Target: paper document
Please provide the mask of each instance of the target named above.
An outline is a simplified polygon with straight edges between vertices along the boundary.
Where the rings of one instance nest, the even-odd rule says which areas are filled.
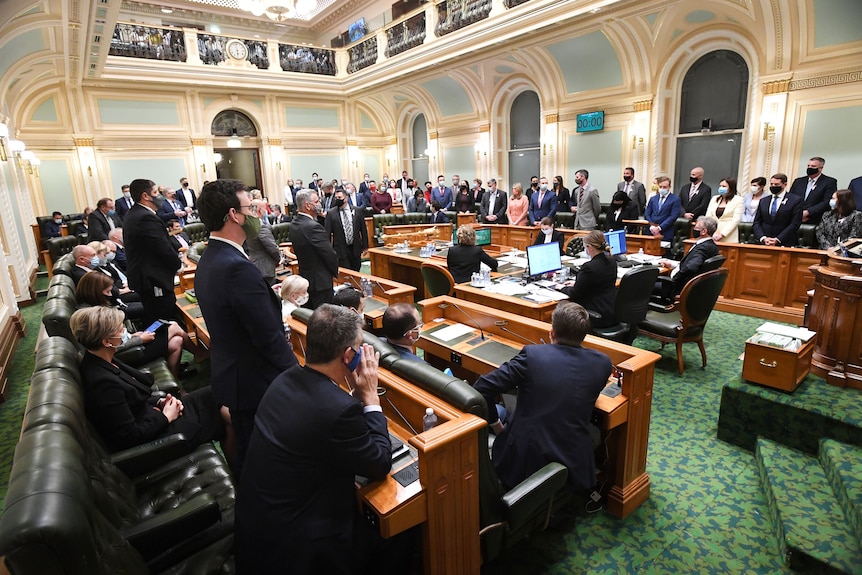
[[[506,262],[516,267],[522,268],[526,268],[527,264],[527,258],[523,257],[515,256],[511,256],[507,255],[498,259],[498,262]]]
[[[474,331],[474,328],[463,324],[458,323],[441,329],[430,335],[439,340],[446,342],[450,341],[456,338],[471,332]]]
[[[640,263],[654,263],[661,259],[661,256],[650,255],[637,253],[632,254],[627,254],[627,259]]]
[[[487,291],[503,295],[513,296],[527,293],[528,291],[525,286],[521,286],[519,282],[498,282],[486,288]]]
[[[775,334],[798,339],[804,341],[808,341],[816,335],[816,333],[805,328],[788,326],[777,324],[770,322],[766,322],[756,329],[757,332]]]

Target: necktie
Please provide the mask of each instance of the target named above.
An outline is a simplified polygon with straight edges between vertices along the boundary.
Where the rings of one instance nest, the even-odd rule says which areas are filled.
[[[538,204],[540,205],[537,207],[541,208],[544,196],[544,191],[541,191],[539,195]]]
[[[584,190],[582,186],[579,188],[578,205],[579,207],[582,203]]]
[[[809,179],[807,187],[805,194],[805,198],[803,199],[807,200],[808,197],[813,188],[814,188],[815,180],[813,180]]]
[[[770,216],[774,217],[776,214],[778,208],[779,200],[778,196],[775,196],[772,201],[772,203],[770,207]]]
[[[348,209],[342,209],[341,212],[345,235],[346,242],[348,245],[352,245],[354,241],[354,234],[352,218],[352,212]]]
[[[697,185],[692,184],[694,185],[691,186],[689,199],[691,200],[696,194],[697,192]]]

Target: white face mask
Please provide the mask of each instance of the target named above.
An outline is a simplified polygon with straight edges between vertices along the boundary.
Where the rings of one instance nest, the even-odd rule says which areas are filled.
[[[661,197],[664,198],[670,193],[670,190],[665,188],[659,188],[658,191]]]
[[[306,293],[296,298],[295,302],[297,306],[301,307],[307,303],[309,299],[309,297],[308,293]]]
[[[553,231],[553,228],[542,228],[542,232],[546,235],[551,235]]]

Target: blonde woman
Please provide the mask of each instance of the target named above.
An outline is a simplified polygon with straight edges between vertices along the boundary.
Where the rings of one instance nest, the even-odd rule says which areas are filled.
[[[509,223],[512,225],[526,226],[528,224],[527,220],[528,208],[528,201],[523,192],[523,188],[521,183],[515,183],[512,188],[512,194],[509,199],[507,207],[507,215]]]
[[[744,207],[744,198],[737,193],[737,181],[733,178],[725,178],[719,183],[718,194],[712,197],[706,211],[706,215],[715,219],[719,225],[713,235],[713,240],[717,242],[738,243],[738,226],[742,218]]]

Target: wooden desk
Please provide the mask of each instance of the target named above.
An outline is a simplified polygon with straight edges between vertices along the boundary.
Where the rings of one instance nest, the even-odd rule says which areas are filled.
[[[483,288],[472,287],[469,282],[455,285],[455,296],[460,300],[484,305],[523,317],[549,323],[554,310],[560,301],[556,300],[540,303],[534,302],[519,296],[511,296],[490,292]]]
[[[654,371],[654,365],[661,358],[658,354],[588,335],[583,346],[604,352],[623,375],[623,392],[615,398],[599,395],[594,413],[594,420],[602,432],[602,442],[609,452],[603,463],[604,451],[596,455],[597,465],[609,480],[608,509],[614,515],[621,518],[631,514],[649,495],[650,485],[646,464]],[[441,368],[450,367],[457,376],[473,383],[479,376],[491,371],[515,355],[529,342],[542,343],[549,340],[550,324],[533,320],[488,307],[444,296],[420,301],[424,326],[418,345],[425,351],[426,360]],[[475,320],[485,332],[484,342],[478,331],[449,342],[436,340],[432,333],[438,326],[459,323],[472,326]],[[465,311],[474,321],[465,316]]]
[[[526,250],[527,246],[532,245],[540,231],[540,227],[534,227],[507,225],[484,225],[480,227],[491,229],[492,243],[497,244],[512,246],[520,250]],[[643,248],[645,254],[663,256],[665,251],[660,245],[662,238],[649,235],[626,234],[627,252],[634,253]],[[574,230],[563,228],[556,228],[562,232],[565,238],[565,246],[575,236],[584,236],[590,232],[583,230]]]
[[[184,295],[177,297],[177,306],[185,321],[187,333],[194,335],[197,342],[209,349],[211,348],[209,335],[205,322],[198,304],[189,302]]]
[[[339,273],[336,283],[341,284],[348,284],[361,292],[361,279],[369,279],[372,283],[373,294],[372,298],[366,299],[364,315],[367,326],[373,329],[382,329],[382,317],[386,307],[395,303],[413,303],[415,299],[416,288],[411,286],[376,276],[344,268],[339,268]]]
[[[384,480],[357,487],[357,500],[362,514],[378,525],[382,536],[386,538],[417,525],[422,525],[424,571],[425,575],[479,574],[481,564],[481,553],[479,536],[479,483],[478,432],[487,424],[482,419],[462,412],[442,400],[384,369],[378,371],[378,384],[387,390],[381,405],[389,423],[389,431],[411,446],[411,457],[398,459],[392,470]],[[291,341],[299,361],[304,364],[306,324],[291,318]],[[393,478],[393,474],[418,460],[419,480],[404,488]],[[426,407],[433,407],[438,418],[438,425],[429,431],[417,433],[410,429],[421,430]]]
[[[179,283],[175,285],[175,294],[181,298],[186,291],[194,288],[194,281],[197,264],[195,261],[188,259],[184,253],[181,259],[183,266],[178,273]],[[298,261],[295,259],[289,259],[286,264],[276,267],[276,279],[283,280],[289,273],[298,274]],[[288,244],[281,244],[282,247]]]

